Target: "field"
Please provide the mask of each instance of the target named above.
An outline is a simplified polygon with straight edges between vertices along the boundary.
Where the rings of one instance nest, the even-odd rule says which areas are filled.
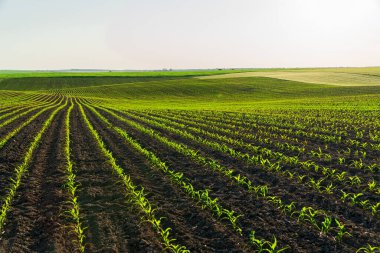
[[[243,70],[113,73],[0,72],[0,252],[380,252],[380,68],[355,69]]]

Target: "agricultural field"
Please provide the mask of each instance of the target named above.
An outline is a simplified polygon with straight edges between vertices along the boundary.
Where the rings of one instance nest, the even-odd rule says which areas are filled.
[[[49,73],[0,72],[0,252],[380,252],[380,68],[361,69],[322,69],[203,71],[116,73]]]

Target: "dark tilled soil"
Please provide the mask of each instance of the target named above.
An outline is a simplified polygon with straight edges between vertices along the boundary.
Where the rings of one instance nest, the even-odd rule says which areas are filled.
[[[239,236],[228,226],[215,219],[208,210],[202,210],[200,206],[186,195],[163,174],[150,166],[145,157],[138,153],[116,134],[112,130],[105,127],[103,123],[88,110],[86,110],[88,117],[107,145],[117,159],[136,184],[142,185],[148,194],[148,198],[157,208],[159,216],[165,216],[164,225],[169,226],[172,230],[174,236],[180,244],[184,245],[193,252],[252,252],[253,250],[247,241],[248,237],[244,239]]]
[[[71,123],[72,121],[71,132],[73,161],[77,176],[77,181],[80,185],[78,194],[81,211],[86,237],[85,241],[88,252],[160,252],[162,248],[156,239],[157,237],[149,224],[141,222],[139,213],[135,209],[130,208],[131,204],[127,202],[125,191],[122,186],[117,175],[113,173],[111,166],[108,165],[103,155],[98,148],[96,143],[80,114],[78,107],[76,105],[72,112]]]
[[[338,154],[338,150],[335,146],[327,145],[327,150],[325,144],[322,145],[310,140],[307,145],[302,145],[307,151],[303,154],[299,154],[294,151],[288,150],[279,150],[276,146],[268,144],[267,148],[268,148],[275,152],[280,152],[286,155],[290,156],[299,155],[300,161],[312,160],[318,165],[330,167],[339,171],[344,171],[348,173],[348,175],[353,176],[357,175],[364,179],[363,181],[366,182],[374,177],[374,179],[378,181],[380,178],[380,176],[369,171],[358,169],[351,166],[347,166],[346,164],[339,165],[336,157],[342,157]],[[319,147],[323,147],[323,152],[332,155],[332,161],[328,161],[306,154],[312,150],[318,150]],[[379,152],[374,151],[366,153],[366,158],[361,158],[363,162],[369,164],[378,163],[380,160]],[[262,135],[254,129],[250,129],[250,128],[246,126],[239,129],[239,133],[253,134],[264,139],[269,137]],[[254,145],[262,145],[260,142],[248,139],[242,136],[240,138],[245,142]],[[350,156],[346,156],[345,158],[347,162],[353,160],[358,160],[359,158],[354,156],[352,151],[352,153]],[[296,146],[300,146],[300,143],[303,143],[307,140],[296,142],[286,141]],[[278,142],[282,142],[282,139],[276,139],[272,137],[271,139],[274,143]],[[181,116],[181,119],[191,120],[191,115],[189,116]],[[210,128],[206,131],[218,133],[218,131]],[[160,114],[150,113],[152,115],[163,117],[164,115]],[[170,117],[170,119],[176,122],[178,121]],[[173,116],[177,114],[170,113],[170,116]],[[355,139],[355,136],[349,136],[350,138]],[[225,135],[233,138],[233,136],[227,134]],[[207,122],[207,115],[204,122]],[[211,125],[215,119],[212,120]],[[223,122],[222,119],[219,123]],[[366,187],[366,184],[362,185]]]
[[[231,167],[243,175],[250,177],[254,180],[261,179],[260,183],[265,183],[269,181],[282,193],[287,192],[284,187],[291,185],[293,189],[298,189],[297,194],[307,194],[307,199],[315,200],[313,201],[320,204],[319,208],[332,211],[345,216],[345,218],[352,219],[353,222],[362,225],[367,228],[373,228],[378,231],[380,230],[380,224],[377,220],[373,218],[370,212],[356,206],[352,207],[349,203],[342,203],[337,195],[324,195],[313,191],[304,184],[301,184],[297,182],[288,180],[283,176],[263,170],[238,159],[235,159],[221,152],[212,150],[211,148],[193,141],[189,141],[177,135],[160,129],[153,126],[151,127],[171,138],[178,139],[197,150],[198,150],[205,156],[211,156],[227,167]],[[349,189],[354,192],[359,192],[358,189],[353,188],[349,188],[349,186],[342,186],[343,190]],[[313,171],[311,171],[306,173],[320,178],[319,174]],[[375,203],[378,198],[372,194],[370,201]],[[294,168],[287,166],[283,167],[292,170],[293,172]],[[295,201],[298,199],[304,199],[304,197],[299,197],[291,201]],[[209,137],[202,137],[213,141]],[[314,206],[312,202],[310,206]]]
[[[380,222],[358,208],[340,204],[336,197],[320,194],[297,182],[291,181],[279,174],[266,171],[165,131],[153,128],[171,139],[184,143],[204,156],[213,158],[227,168],[232,168],[257,184],[266,184],[272,189],[269,193],[280,197],[288,203],[295,201],[301,206],[307,206],[332,211],[344,222],[354,236],[345,240],[340,244],[336,243],[332,237],[320,235],[317,229],[306,223],[297,223],[295,219],[281,213],[276,207],[261,199],[256,198],[242,187],[234,185],[223,176],[195,163],[190,159],[100,110],[99,111],[115,125],[121,127],[144,147],[153,152],[173,170],[182,172],[197,189],[210,189],[210,195],[217,198],[222,206],[243,215],[238,223],[243,229],[243,236],[238,235],[226,221],[217,220],[209,210],[202,209],[200,205],[186,194],[162,172],[150,164],[145,156],[138,152],[90,111],[85,108],[86,114],[119,164],[131,178],[134,184],[144,188],[147,197],[156,210],[156,218],[165,217],[162,221],[163,227],[171,227],[171,238],[175,238],[177,243],[185,246],[193,252],[254,252],[253,246],[249,243],[248,234],[253,229],[260,238],[271,240],[275,234],[281,247],[290,246],[289,252],[353,252],[366,244],[377,245],[380,240]],[[149,223],[142,221],[143,214],[132,204],[128,202],[129,198],[118,177],[106,160],[86,125],[76,105],[71,116],[71,154],[79,187],[77,192],[85,235],[86,252],[162,252],[163,248],[160,238]],[[63,151],[65,136],[64,121],[68,106],[55,116],[51,125],[44,135],[39,146],[35,151],[30,167],[24,177],[8,215],[4,230],[0,237],[0,252],[76,252],[75,237],[71,230],[71,220],[65,210],[68,210],[68,195],[64,186],[66,179],[66,164]],[[0,197],[5,195],[15,168],[22,160],[31,142],[52,110],[48,110],[23,129],[0,149]],[[31,115],[30,113],[0,130],[0,136],[4,136]],[[43,96],[38,99],[54,99],[58,97]]]
[[[332,162],[327,162],[322,159],[304,154],[299,157],[300,161],[309,161],[311,160],[320,166],[326,166],[339,172],[347,172],[347,177],[352,176],[359,176],[363,182],[359,185],[352,186],[348,184],[344,184],[337,180],[325,180],[323,184],[327,186],[331,182],[333,182],[336,188],[348,192],[360,193],[369,186],[366,184],[374,179],[377,183],[380,179],[380,175],[375,173],[361,169],[353,168],[345,164],[339,165],[335,158],[330,161]],[[306,172],[298,167],[284,165],[285,170],[289,168],[293,171],[298,171],[301,173],[306,173],[317,180],[325,176],[320,172],[322,171],[316,172],[312,170]],[[362,160],[368,164],[378,163],[379,155],[374,152],[367,152],[367,158]],[[366,198],[373,203],[376,203],[380,201],[380,197],[373,194],[364,193]],[[225,143],[225,144],[242,153],[253,153],[248,149],[235,146]],[[265,147],[275,152],[280,152],[291,156],[292,154],[279,150],[273,146],[269,145]],[[262,145],[261,143],[248,140],[243,137],[240,139],[249,145]],[[162,115],[151,114],[153,115],[169,119],[175,122],[181,123],[181,121]],[[195,126],[209,132],[221,134],[219,132],[211,128],[206,129],[203,127]],[[318,150],[318,145],[314,142],[312,142],[306,146],[311,149],[315,145],[315,150]],[[335,149],[328,153],[334,157],[339,156]],[[353,157],[346,157],[347,162],[355,158]],[[233,138],[234,137],[228,134],[226,136]],[[184,119],[188,120],[190,119],[186,118]],[[217,141],[214,138],[213,141]],[[278,141],[277,139],[272,141]],[[204,136],[206,138],[210,138],[205,136]]]
[[[363,242],[371,243],[376,245],[377,241],[380,240],[379,223],[376,219],[365,213],[358,208],[345,205],[340,205],[334,197],[320,194],[312,191],[307,187],[297,183],[293,183],[281,176],[271,173],[266,172],[245,163],[224,155],[220,152],[216,152],[202,145],[188,141],[174,134],[163,131],[152,126],[149,126],[168,137],[175,140],[182,142],[198,151],[202,155],[214,158],[221,164],[228,168],[232,168],[241,174],[246,176],[256,183],[261,184],[268,184],[271,189],[270,193],[278,196],[282,196],[288,202],[295,201],[301,206],[312,206],[319,209],[329,210],[337,214],[341,220],[343,220],[347,227],[354,236],[344,241],[353,248],[351,251],[363,244]]]
[[[65,225],[65,218],[63,214],[65,207],[66,196],[63,188],[65,177],[64,173],[65,161],[62,153],[64,134],[63,120],[65,115],[65,110],[61,110],[55,117],[52,124],[46,132],[35,154],[28,172],[24,177],[23,182],[19,189],[11,210],[8,215],[8,218],[2,238],[1,247],[4,252],[74,252],[74,247],[68,229]],[[40,127],[28,129],[28,135],[33,136],[39,131]],[[46,114],[43,118],[47,118]]]
[[[18,107],[14,106],[0,106],[1,110],[0,108],[0,116],[2,116],[6,114],[10,113],[14,110],[21,108],[17,106]],[[3,121],[2,119],[1,122]],[[4,119],[5,121],[5,118]]]
[[[10,177],[14,175],[14,168],[22,162],[24,155],[29,147],[35,135],[41,128],[43,123],[48,117],[53,109],[49,109],[43,113],[28,125],[21,129],[20,132],[10,139],[7,142],[0,150],[0,196],[5,196],[3,195],[7,192],[7,188],[10,182]],[[28,118],[23,117],[8,125],[0,130],[0,136],[4,136],[15,128],[20,124]]]
[[[257,236],[271,240],[274,234],[282,246],[290,246],[293,252],[337,252],[337,249],[342,250],[350,250],[346,247],[339,247],[331,238],[322,236],[312,227],[299,224],[295,220],[283,215],[280,211],[249,193],[243,188],[233,185],[224,176],[196,164],[186,157],[177,152],[169,149],[164,145],[137,131],[126,124],[117,120],[113,117],[103,113],[113,124],[124,129],[134,138],[144,146],[158,155],[171,168],[181,172],[193,182],[194,186],[201,188],[208,187],[211,191],[211,196],[218,198],[224,207],[234,210],[238,213],[244,215],[239,219],[245,235],[249,234],[250,230],[254,229]]]

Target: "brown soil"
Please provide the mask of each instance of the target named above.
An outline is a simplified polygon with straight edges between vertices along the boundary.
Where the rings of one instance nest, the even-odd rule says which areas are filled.
[[[10,139],[7,142],[0,150],[0,196],[4,196],[7,190],[7,188],[10,182],[9,180],[11,176],[13,176],[15,167],[22,162],[23,157],[35,135],[40,129],[43,123],[47,118],[52,111],[51,108],[40,115],[33,121],[28,125],[23,128],[20,132]],[[6,126],[0,129],[0,136],[4,136],[8,133],[15,129],[18,125],[27,120],[28,116],[30,117],[33,113],[20,117],[20,118]]]
[[[369,182],[373,179],[378,182],[380,178],[380,176],[370,172],[363,170],[349,168],[345,165],[338,165],[335,160],[334,166],[329,168],[342,172],[344,171],[347,173],[347,177],[356,175],[360,177],[363,183],[359,186],[353,186],[339,181],[335,179],[330,179],[324,180],[323,185],[328,186],[330,182],[333,183],[337,191],[342,190],[346,192],[350,192],[358,194],[368,187],[367,182]],[[285,169],[288,169],[293,172],[297,172],[300,174],[306,174],[311,177],[317,180],[324,178],[322,171],[316,172],[314,170],[306,171],[299,166],[289,165],[284,165],[281,166]],[[216,142],[223,143],[228,146],[242,153],[247,153],[251,155],[257,155],[259,154],[252,153],[249,149],[236,146],[230,144],[225,142],[222,142],[204,135],[195,133],[190,130],[189,132],[203,138],[211,140]],[[300,158],[300,161],[308,161],[312,160],[320,166],[330,166],[334,162],[329,163],[325,162],[321,162],[316,158],[307,156]],[[380,202],[380,197],[373,194],[364,193],[365,197],[372,203]],[[261,143],[254,143],[250,141],[243,138],[241,140],[248,144],[261,146]],[[170,118],[161,115],[160,117],[172,120],[175,122],[183,123],[179,120],[174,120]],[[221,134],[211,129],[206,129],[203,127],[199,127],[202,129],[211,132]],[[271,146],[265,146],[275,152],[280,150],[277,150]],[[273,162],[277,162],[278,160],[267,158]],[[376,163],[376,160],[372,160],[371,163]],[[368,158],[373,152],[368,154]],[[228,137],[233,138],[227,134]]]
[[[111,130],[107,128],[88,110],[86,110],[90,120],[102,137],[106,144],[120,163],[136,184],[142,185],[148,194],[148,198],[154,203],[157,208],[159,215],[166,217],[163,224],[170,227],[178,243],[184,245],[193,252],[252,252],[253,249],[249,245],[246,240],[237,235],[232,229],[215,219],[209,211],[204,210],[178,188],[178,186],[172,184],[168,178],[162,173],[151,167],[151,166],[142,155],[138,153],[116,134]]]
[[[190,141],[171,133],[149,126],[170,139],[182,143],[198,151],[201,155],[215,159],[222,165],[247,177],[256,184],[267,184],[270,189],[269,194],[279,196],[287,203],[294,201],[300,206],[311,206],[317,209],[329,210],[343,220],[353,236],[338,244],[331,235],[321,235],[316,228],[307,223],[301,222],[280,212],[275,206],[260,198],[258,199],[244,188],[233,184],[223,176],[197,163],[102,111],[98,111],[115,125],[122,128],[145,148],[153,152],[172,169],[183,173],[196,189],[210,189],[210,197],[217,198],[222,206],[242,215],[238,223],[243,230],[243,236],[238,235],[226,221],[216,219],[209,210],[205,209],[185,193],[160,170],[151,165],[145,156],[137,151],[89,110],[84,107],[86,114],[117,162],[131,178],[133,183],[144,190],[147,198],[156,210],[156,218],[163,217],[162,224],[164,228],[171,227],[170,238],[175,238],[177,243],[185,246],[192,252],[254,252],[254,248],[249,241],[249,233],[255,229],[257,237],[272,240],[275,235],[281,247],[290,246],[289,252],[354,252],[360,247],[366,244],[377,245],[380,240],[380,222],[361,209],[341,203],[336,196],[321,194],[280,174],[266,171],[256,166],[213,150],[196,142]],[[77,193],[85,236],[86,252],[160,252],[164,250],[159,236],[150,223],[142,221],[143,214],[138,208],[128,201],[129,197],[118,177],[101,152],[95,140],[86,125],[76,104],[70,117],[71,129],[71,158],[74,164],[74,171],[79,186]],[[64,122],[68,105],[55,116],[51,125],[45,133],[18,190],[14,201],[8,214],[4,230],[0,237],[0,252],[76,252],[75,236],[71,230],[72,221],[65,211],[69,209],[69,197],[64,186],[66,179],[66,163],[64,155],[65,126]],[[15,168],[22,160],[31,142],[52,110],[48,110],[8,141],[0,151],[0,198],[5,195]],[[0,136],[4,136],[34,113],[29,113],[0,130]],[[46,95],[35,98],[43,100],[54,99],[54,96]],[[318,174],[311,172],[313,176],[318,177]],[[143,125],[148,125],[136,120]]]
[[[270,195],[283,196],[287,203],[293,201],[297,202],[301,206],[312,206],[319,209],[329,210],[337,214],[345,223],[354,236],[344,241],[348,247],[352,247],[349,252],[360,246],[365,242],[376,244],[380,238],[379,229],[379,222],[368,214],[364,214],[360,209],[353,207],[341,206],[332,195],[328,197],[310,190],[307,186],[291,182],[285,178],[276,174],[264,171],[253,166],[227,156],[219,152],[214,151],[198,143],[186,140],[181,137],[171,133],[149,126],[171,139],[184,143],[196,150],[202,155],[208,157],[212,157],[228,168],[232,168],[241,174],[246,176],[256,183],[261,184],[267,184],[271,189]],[[344,245],[340,245],[335,252],[341,252]],[[148,145],[152,148],[154,142],[151,139]],[[169,156],[164,154],[163,157],[167,158]],[[292,241],[292,238],[288,238],[288,241]],[[127,131],[133,133],[132,129]],[[215,182],[213,178],[211,185]],[[235,194],[229,193],[230,195],[235,196]],[[329,252],[333,252],[330,247]],[[161,151],[165,150],[161,147]],[[305,245],[306,249],[309,246]],[[178,167],[180,169],[183,165]]]
[[[65,209],[65,204],[66,198],[63,186],[65,178],[64,172],[65,162],[62,152],[62,147],[64,136],[63,120],[65,115],[65,110],[61,110],[55,117],[51,125],[43,137],[39,147],[36,151],[28,172],[24,177],[15,200],[9,213],[4,233],[2,236],[2,249],[6,252],[74,252],[74,248],[67,227],[64,226],[65,220],[63,213]],[[30,136],[34,136],[41,128],[41,124],[33,129],[27,129]],[[46,113],[42,119],[48,118]],[[30,144],[29,140],[26,144]]]
[[[71,132],[73,161],[77,176],[77,181],[80,185],[78,194],[84,228],[86,226],[86,244],[88,252],[158,252],[162,250],[159,242],[155,239],[157,237],[149,224],[141,222],[139,213],[135,210],[131,208],[131,204],[127,203],[125,192],[118,178],[106,161],[99,149],[80,114],[78,107],[76,105],[72,112],[71,123],[72,121]]]

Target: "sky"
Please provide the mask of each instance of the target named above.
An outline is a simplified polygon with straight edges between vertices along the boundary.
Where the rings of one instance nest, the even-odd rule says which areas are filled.
[[[64,0],[0,0],[0,69],[35,69],[39,70],[70,69],[147,69],[242,68],[309,67],[380,66],[380,0],[185,0]]]

